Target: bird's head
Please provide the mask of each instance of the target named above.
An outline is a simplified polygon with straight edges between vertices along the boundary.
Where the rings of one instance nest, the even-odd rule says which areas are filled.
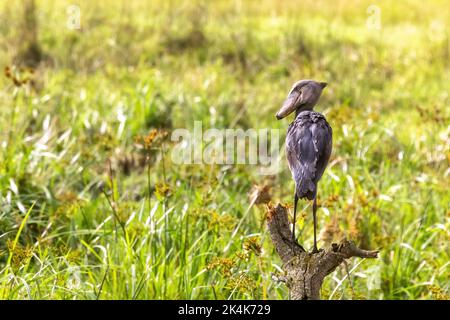
[[[277,119],[279,120],[285,117],[294,111],[312,110],[318,101],[323,89],[328,85],[324,82],[317,82],[313,80],[300,80],[294,84],[282,106],[280,110],[276,114]]]

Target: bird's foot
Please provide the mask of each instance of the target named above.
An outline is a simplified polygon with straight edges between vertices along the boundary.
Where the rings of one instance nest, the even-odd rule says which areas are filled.
[[[311,252],[311,254],[315,254],[318,253],[324,249],[320,249],[320,250],[315,246]]]
[[[303,251],[305,252],[306,250],[299,244],[297,240],[299,239],[295,240],[295,244]]]
[[[298,242],[298,237],[296,240],[293,236],[291,243],[292,244],[291,248],[294,252],[295,248],[294,250],[295,247],[299,247],[301,250],[305,252],[306,251]]]

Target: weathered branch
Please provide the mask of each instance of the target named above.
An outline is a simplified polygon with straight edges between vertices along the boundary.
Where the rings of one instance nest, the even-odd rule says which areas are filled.
[[[344,260],[352,257],[369,258],[377,258],[378,251],[367,251],[359,248],[352,242],[344,239],[338,244],[334,243],[328,248],[319,252],[314,254],[306,252],[298,243],[293,241],[288,219],[288,213],[285,207],[279,204],[276,207],[270,208],[267,220],[270,235],[273,243],[282,261],[284,266],[286,284],[290,289],[290,295],[292,300],[311,299],[320,299],[320,291],[324,278],[338,267]]]

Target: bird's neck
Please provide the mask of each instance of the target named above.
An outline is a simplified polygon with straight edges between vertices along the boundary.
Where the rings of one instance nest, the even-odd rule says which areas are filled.
[[[295,111],[295,117],[296,117],[301,113],[305,111],[313,111],[313,106],[306,105],[299,108]]]

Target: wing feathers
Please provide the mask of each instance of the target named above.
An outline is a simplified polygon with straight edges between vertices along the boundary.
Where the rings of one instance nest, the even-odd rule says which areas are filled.
[[[331,129],[323,116],[318,113],[310,111],[306,111],[301,113],[289,127],[286,142],[286,152],[290,170],[296,183],[296,189],[297,195],[301,198],[305,198],[312,199],[316,192],[316,185],[323,173],[328,162],[331,152],[332,134]]]

